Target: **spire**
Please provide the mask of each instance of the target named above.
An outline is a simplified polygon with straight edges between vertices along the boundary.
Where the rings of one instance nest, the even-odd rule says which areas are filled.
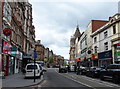
[[[78,21],[77,19],[77,26],[76,30],[79,30],[79,26]]]
[[[76,30],[79,30],[79,26],[78,24]]]

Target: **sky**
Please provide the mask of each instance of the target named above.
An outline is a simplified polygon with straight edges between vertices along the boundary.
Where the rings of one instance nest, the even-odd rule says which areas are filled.
[[[84,31],[91,20],[108,20],[110,16],[112,16],[118,12],[118,0],[108,0],[104,1],[86,0],[63,0],[65,1],[59,0],[30,0],[28,1],[32,4],[33,10],[33,24],[35,27],[36,40],[41,40],[41,42],[45,47],[49,47],[51,51],[52,49],[54,53],[55,54],[60,55],[64,57],[65,59],[69,59],[70,40],[70,38],[73,34],[75,31],[77,25],[78,23],[81,34]]]

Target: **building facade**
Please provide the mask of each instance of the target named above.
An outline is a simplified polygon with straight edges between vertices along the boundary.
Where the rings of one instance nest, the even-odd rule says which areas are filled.
[[[23,64],[26,62],[23,60],[23,56],[27,55],[28,51],[32,48],[34,48],[35,36],[35,32],[33,24],[32,26],[32,9],[27,9],[29,3],[29,5],[32,5],[28,2],[9,2],[5,1],[4,3],[3,1],[3,7],[2,14],[3,12],[2,19],[2,33],[5,33],[3,34],[2,35],[2,67],[4,71],[5,69],[5,73],[6,77],[7,75],[21,72],[22,70]],[[6,31],[8,31],[8,30],[12,33],[8,36],[9,35],[5,35]],[[28,39],[30,38],[29,36],[33,37],[33,39]],[[25,21],[26,19],[31,20],[29,21]],[[26,15],[27,13],[29,17],[26,17]],[[30,10],[30,12],[29,13],[26,11]],[[29,31],[27,32],[25,31],[29,29]],[[30,44],[31,40],[33,43]],[[31,6],[30,6],[31,8],[33,7]],[[31,23],[30,24],[30,25],[27,24]],[[31,29],[31,34],[30,32]],[[30,16],[31,18],[29,18]],[[27,43],[27,47],[26,45]]]
[[[96,63],[98,67],[99,66],[106,66],[110,64],[112,64],[112,53],[111,44],[112,34],[110,28],[106,28],[107,25],[108,27],[109,22],[107,23],[96,31],[91,35],[93,38],[93,43],[92,47],[93,51],[92,49],[93,55],[92,53],[93,57],[91,58],[95,61],[92,62],[92,64],[94,67]],[[97,58],[97,61],[94,60],[96,60]]]
[[[38,40],[35,44],[35,46],[38,58],[37,56],[36,61],[44,61],[45,56],[44,58],[45,51],[45,49],[44,45],[41,44],[41,40]]]
[[[79,55],[77,50],[78,48],[79,41],[80,37],[80,33],[81,34],[79,30],[79,27],[78,24],[74,33],[71,37],[70,40],[70,49],[69,53],[70,57],[69,59],[72,61],[74,61],[78,56]]]
[[[91,34],[101,27],[109,21],[97,20],[91,20],[87,27],[85,31],[82,35],[80,39],[80,43],[81,57],[82,62],[83,60],[83,65],[85,66],[89,66],[87,67],[92,66],[94,66],[91,64],[95,61],[98,61],[97,57],[96,60],[92,60],[92,55],[93,55],[92,51],[93,53],[92,44],[92,39]],[[96,66],[99,64],[95,64]]]

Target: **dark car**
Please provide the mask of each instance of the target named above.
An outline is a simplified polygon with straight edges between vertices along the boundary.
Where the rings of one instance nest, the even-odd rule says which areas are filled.
[[[72,66],[68,66],[68,71],[71,72],[75,72],[76,70],[76,66],[74,65],[70,65]]]
[[[80,74],[82,75],[86,75],[87,69],[86,67],[80,67]]]
[[[87,70],[87,67],[78,66],[76,72],[77,75],[85,75]]]
[[[67,73],[68,71],[68,70],[67,66],[60,66],[59,69],[59,73]]]
[[[101,67],[91,67],[87,70],[86,75],[87,76],[95,78],[93,77],[99,77],[100,75],[100,73],[102,69]]]
[[[120,83],[120,64],[112,64],[108,66],[100,72],[100,79],[102,80],[109,79],[113,79],[111,80],[115,83]]]

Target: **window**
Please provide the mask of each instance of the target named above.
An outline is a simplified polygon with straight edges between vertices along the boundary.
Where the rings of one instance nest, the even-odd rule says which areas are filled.
[[[37,65],[33,66],[35,65],[29,65],[28,64],[27,69],[35,69],[33,68],[37,69]]]
[[[105,52],[106,51],[108,50],[108,42],[104,43]]]
[[[97,42],[97,37],[94,38],[94,43]]]
[[[116,25],[114,25],[113,28],[113,34],[116,34]]]
[[[108,35],[108,32],[106,30],[104,33],[104,37],[105,39]]]
[[[96,46],[94,48],[96,54],[97,52],[97,48],[99,47]]]

